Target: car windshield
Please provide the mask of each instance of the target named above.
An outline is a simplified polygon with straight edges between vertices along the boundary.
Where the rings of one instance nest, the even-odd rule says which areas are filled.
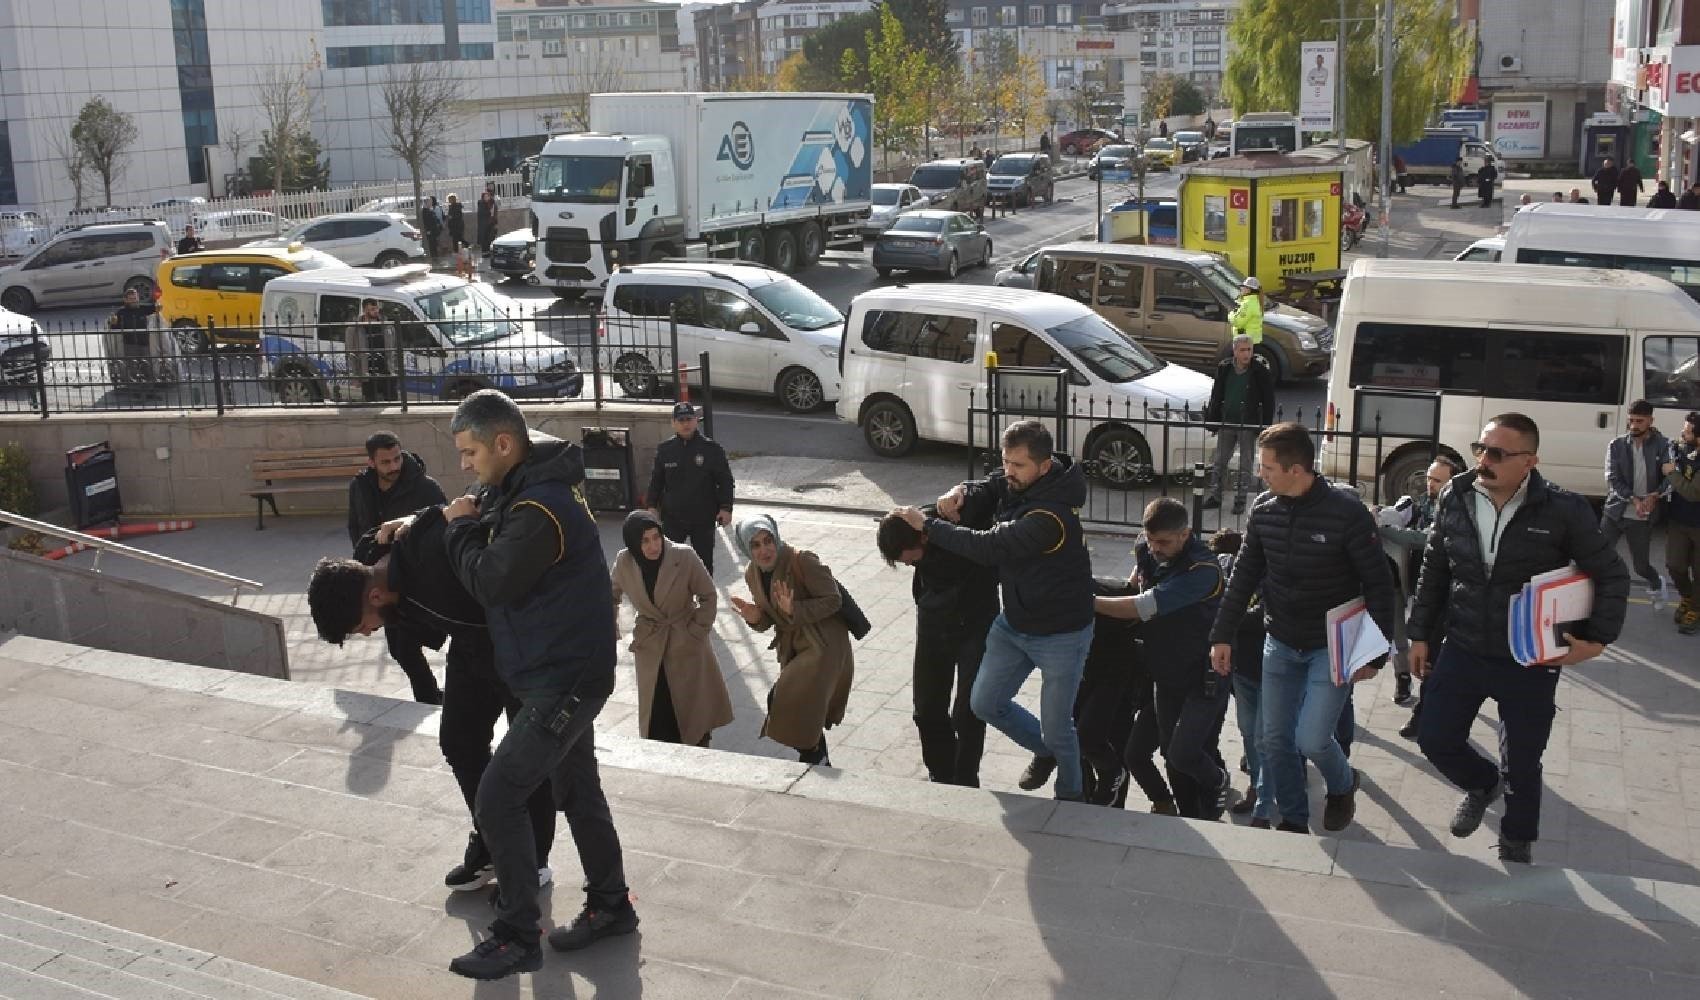
[[[1238,296],[1240,288],[1246,277],[1232,265],[1223,261],[1216,260],[1199,267],[1199,271],[1209,286],[1215,290],[1220,297],[1231,302]]]
[[[508,335],[514,327],[504,310],[475,285],[464,285],[416,297],[415,302],[425,317],[436,322],[439,331],[458,347],[490,341]]]
[[[942,189],[956,186],[961,171],[959,167],[949,166],[921,167],[916,170],[911,179],[912,184],[923,189]]]
[[[612,204],[618,201],[620,179],[625,160],[617,156],[568,156],[542,156],[534,179],[532,197],[541,200],[602,204]]]
[[[1153,149],[1167,150],[1173,148],[1173,144],[1170,139],[1154,138],[1147,141],[1146,148]]]
[[[845,318],[835,307],[808,288],[793,280],[787,279],[752,288],[752,294],[759,303],[791,328],[806,331],[820,330],[843,323]]]
[[[1125,383],[1139,379],[1163,368],[1165,364],[1096,313],[1090,313],[1067,323],[1046,328],[1051,339],[1080,361],[1094,374],[1104,381],[1112,383]]]
[[[901,190],[896,188],[876,187],[872,191],[872,204],[876,206],[893,206],[898,204]]]
[[[1205,141],[1203,132],[1189,131],[1183,131],[1175,134],[1174,139],[1178,142],[1191,144]]]
[[[1025,175],[1031,167],[1032,157],[1025,155],[1017,156],[1007,155],[997,159],[990,169],[990,173],[996,175]]]
[[[1131,158],[1134,154],[1133,146],[1127,145],[1110,145],[1102,148],[1098,154],[1100,158]]]
[[[943,218],[909,215],[901,217],[894,222],[889,232],[895,233],[900,232],[936,234],[942,231],[944,222]]]

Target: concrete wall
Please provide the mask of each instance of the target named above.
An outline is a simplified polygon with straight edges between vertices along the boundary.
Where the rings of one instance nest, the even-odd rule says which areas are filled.
[[[254,483],[248,467],[253,456],[261,451],[358,445],[378,429],[396,433],[408,450],[417,452],[451,497],[472,481],[460,468],[448,429],[451,410],[443,405],[409,410],[316,408],[232,411],[221,417],[210,412],[182,413],[122,412],[55,415],[45,420],[18,414],[0,415],[0,443],[18,441],[26,450],[43,511],[65,506],[64,453],[75,446],[106,440],[116,451],[120,493],[126,514],[188,516],[254,513],[255,501],[244,494]],[[592,403],[567,402],[524,407],[531,427],[577,443],[585,426],[630,427],[639,494],[647,485],[656,446],[671,433],[669,408],[656,405],[608,404],[599,414]],[[282,512],[320,513],[346,510],[346,495],[341,490],[276,498]]]
[[[282,621],[264,614],[132,581],[109,578],[96,572],[0,548],[0,629],[43,639],[274,678],[290,679]]]

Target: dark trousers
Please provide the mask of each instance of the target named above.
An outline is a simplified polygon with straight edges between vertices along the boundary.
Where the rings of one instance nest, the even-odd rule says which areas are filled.
[[[520,703],[511,697],[497,674],[487,646],[479,655],[468,655],[451,645],[445,677],[446,690],[439,725],[439,745],[462,793],[470,815],[474,814],[479,784],[490,761],[495,721],[505,711],[511,723]],[[547,864],[556,831],[555,811],[548,780],[538,787],[526,802],[539,867]]]
[[[679,744],[683,742],[681,733],[667,680],[665,665],[658,673],[651,703],[649,728],[644,737],[655,741]]]
[[[400,665],[410,682],[414,701],[429,704],[442,704],[443,694],[423,652],[425,644],[419,633],[400,623],[385,626],[385,641],[389,654]]]
[[[1667,522],[1666,545],[1666,567],[1681,597],[1692,605],[1700,608],[1700,527],[1672,519]]]
[[[1155,707],[1155,688],[1147,679],[1142,692],[1135,690],[1130,700],[1135,706],[1122,756],[1123,763],[1142,792],[1154,805],[1175,802],[1175,795],[1161,769],[1155,764],[1155,757],[1161,742]]]
[[[1157,683],[1154,704],[1159,743],[1164,755],[1168,777],[1179,813],[1183,817],[1200,818],[1211,808],[1229,776],[1219,761],[1217,741],[1224,718],[1231,685],[1227,679],[1217,678],[1213,692],[1206,693],[1201,663],[1199,679],[1190,683],[1174,684]]]
[[[713,517],[701,522],[663,517],[663,532],[667,538],[675,542],[691,544],[711,576],[714,570],[714,556],[717,534],[717,524]]]
[[[1555,695],[1560,672],[1558,668],[1524,667],[1509,658],[1480,656],[1462,649],[1456,642],[1446,642],[1424,685],[1418,743],[1423,753],[1450,782],[1467,791],[1486,791],[1503,775],[1505,779],[1505,813],[1500,827],[1503,838],[1526,841],[1537,840],[1542,778],[1541,762],[1556,712]],[[1500,762],[1493,762],[1469,744],[1470,729],[1485,699],[1495,700],[1500,718]]]
[[[1462,192],[1463,188],[1462,184],[1455,182],[1452,186],[1452,193],[1451,208],[1459,208],[1459,198]]]
[[[1601,531],[1609,545],[1615,549],[1619,537],[1625,538],[1628,544],[1631,568],[1651,589],[1656,590],[1662,585],[1662,578],[1650,562],[1650,550],[1652,526],[1647,520],[1639,520],[1625,516],[1617,517],[1604,516],[1600,524]]]
[[[913,717],[921,743],[922,757],[932,782],[978,787],[986,725],[973,712],[969,701],[985,646],[986,633],[991,621],[965,624],[919,619],[912,671]]]
[[[595,754],[593,721],[607,700],[605,696],[581,699],[569,694],[545,694],[524,698],[506,735],[496,749],[480,783],[476,803],[477,821],[493,860],[499,886],[496,934],[532,942],[540,934],[536,853],[528,815],[528,802],[539,787],[551,782],[556,803],[566,817],[581,861],[589,903],[602,909],[625,905],[629,890],[624,873],[620,842],[601,783]]]

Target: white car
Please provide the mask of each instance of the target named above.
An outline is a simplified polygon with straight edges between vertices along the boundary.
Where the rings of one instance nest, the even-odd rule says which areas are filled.
[[[35,382],[38,360],[43,365],[51,358],[51,350],[46,338],[40,336],[35,323],[25,316],[0,308],[0,385],[26,385]]]
[[[290,228],[293,223],[272,213],[253,210],[207,212],[195,215],[192,219],[199,237],[205,242],[236,240],[251,240],[273,236]]]
[[[844,318],[834,306],[800,283],[778,271],[759,265],[707,262],[645,264],[621,267],[609,279],[603,299],[607,348],[614,377],[628,396],[652,396],[677,363],[694,366],[701,352],[709,353],[712,387],[775,395],[792,413],[807,413],[837,399],[839,390],[838,352]],[[677,319],[679,360],[671,360],[670,317]]]
[[[34,211],[0,211],[0,256],[7,257],[23,256],[51,237],[51,230],[42,217]]]
[[[355,212],[326,215],[298,224],[296,228],[278,237],[253,241],[244,245],[259,247],[279,247],[299,243],[327,253],[353,267],[391,268],[426,256],[420,232],[397,212]]]
[[[1499,262],[1502,258],[1506,240],[1504,236],[1495,236],[1476,240],[1456,256],[1453,260],[1462,261]]]
[[[915,185],[904,183],[879,183],[873,185],[871,191],[872,209],[869,217],[861,228],[862,237],[868,239],[876,238],[887,230],[899,215],[912,209],[926,206],[926,198]]]
[[[369,200],[356,208],[357,212],[388,212],[399,213],[411,219],[417,214],[416,208],[417,202],[413,196],[388,196]]]

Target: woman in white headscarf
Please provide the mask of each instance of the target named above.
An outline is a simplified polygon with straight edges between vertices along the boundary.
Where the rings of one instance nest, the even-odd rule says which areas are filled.
[[[731,597],[731,603],[748,625],[758,631],[776,630],[771,647],[777,651],[781,672],[769,695],[769,714],[761,734],[798,751],[800,762],[830,765],[824,730],[842,721],[853,677],[853,652],[847,625],[839,612],[841,601],[839,587],[830,570],[813,553],[783,544],[773,517],[764,514],[741,518],[734,531],[738,548],[750,561],[745,574],[752,601]]]

